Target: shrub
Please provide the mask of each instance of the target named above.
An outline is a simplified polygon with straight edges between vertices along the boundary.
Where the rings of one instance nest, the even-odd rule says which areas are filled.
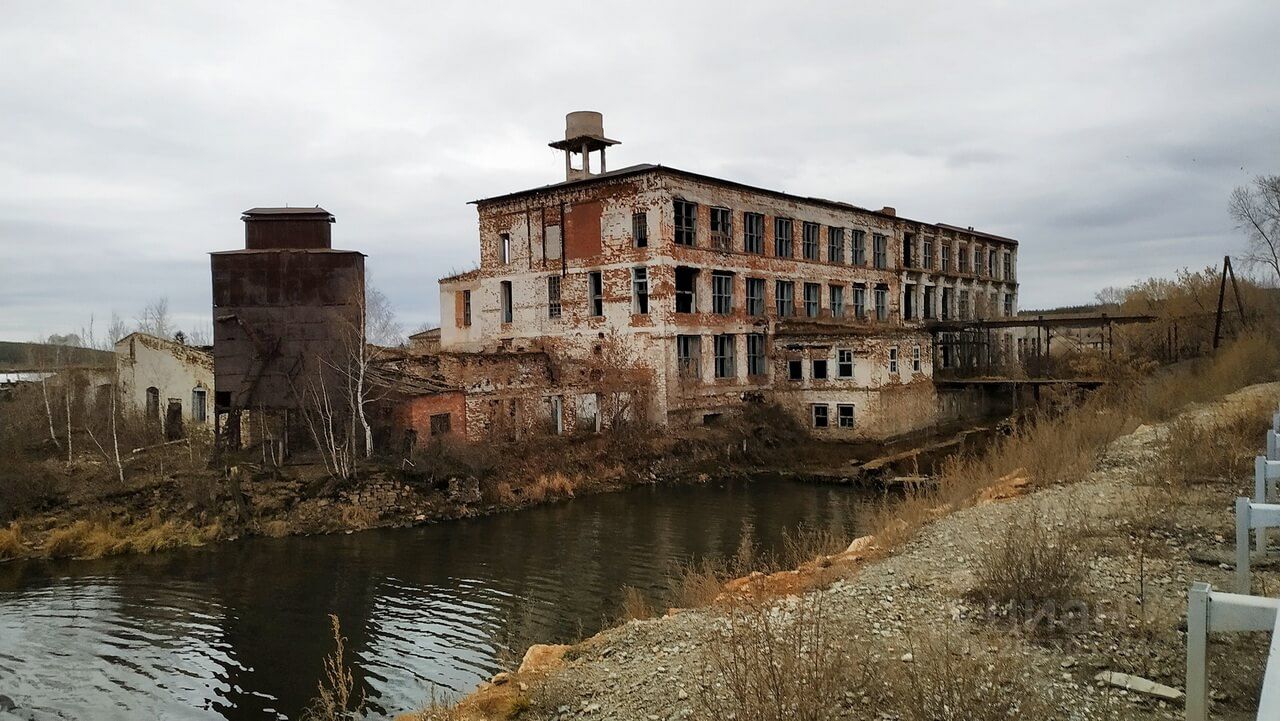
[[[623,589],[623,596],[620,614],[620,621],[624,623],[631,620],[645,620],[651,618],[655,615],[652,605],[646,596],[640,590],[626,585]]]
[[[919,637],[912,643],[909,660],[891,661],[882,671],[888,706],[904,721],[1006,721],[1010,719],[1041,719],[1054,718],[1043,691],[1021,672],[1021,664],[999,645],[982,649],[960,644],[952,635],[938,634]]]
[[[25,555],[27,549],[23,541],[23,532],[20,524],[12,523],[6,528],[0,528],[0,560],[13,559]]]
[[[1260,446],[1259,440],[1270,426],[1272,403],[1260,400],[1232,413],[1216,415],[1206,421],[1183,417],[1171,422],[1163,439],[1163,447],[1154,470],[1159,480],[1183,484],[1224,479],[1236,479],[1252,476],[1254,457],[1258,454]]]
[[[976,559],[976,586],[972,593],[983,600],[1010,603],[1017,607],[1033,603],[1071,601],[1085,576],[1084,557],[1077,542],[1078,534],[1073,530],[1053,526],[1036,510],[1024,515],[1014,514],[1007,519],[999,535],[979,552]]]
[[[812,721],[847,718],[858,691],[870,690],[868,665],[864,646],[837,636],[824,594],[819,592],[805,596],[789,598],[774,605],[745,600],[729,608],[720,628],[703,647],[705,671],[694,699],[700,718],[713,719],[737,718],[741,721],[780,721],[785,718]]]
[[[362,691],[358,693],[354,677],[346,662],[345,653],[346,638],[341,635],[339,617],[330,613],[329,618],[335,648],[323,661],[324,676],[317,684],[317,695],[310,703],[302,715],[303,721],[356,721],[365,717],[365,698]]]

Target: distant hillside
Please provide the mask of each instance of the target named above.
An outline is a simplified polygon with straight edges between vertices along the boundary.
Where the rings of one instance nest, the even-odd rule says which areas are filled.
[[[41,360],[47,366],[53,364],[53,359],[57,358],[76,366],[87,366],[108,367],[114,364],[114,353],[107,351],[68,346],[59,346],[48,344],[5,341],[0,341],[0,370],[29,370],[41,367]]]

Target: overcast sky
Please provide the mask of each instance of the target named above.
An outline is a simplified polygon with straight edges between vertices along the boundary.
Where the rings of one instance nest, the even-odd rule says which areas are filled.
[[[164,295],[183,327],[210,327],[208,251],[243,247],[241,210],[260,205],[321,205],[336,215],[335,246],[365,251],[374,284],[385,291],[408,330],[438,320],[437,277],[471,266],[478,253],[474,199],[563,180],[562,159],[545,144],[563,134],[564,112],[588,108],[604,112],[612,167],[649,162],[874,208],[889,204],[911,218],[976,227],[1021,239],[1022,308],[1089,302],[1100,288],[1216,263],[1243,243],[1225,211],[1229,191],[1260,173],[1280,173],[1280,3],[1274,1],[826,3],[534,3],[75,3],[0,1],[0,339],[23,340],[77,330],[96,317],[100,331],[113,310],[129,319],[151,300]]]

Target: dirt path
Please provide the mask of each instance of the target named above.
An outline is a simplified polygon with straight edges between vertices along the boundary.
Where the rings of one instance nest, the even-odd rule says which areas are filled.
[[[1026,677],[1045,690],[1062,719],[1182,719],[1182,703],[1107,687],[1093,679],[1101,671],[1129,672],[1181,690],[1183,685],[1185,592],[1192,581],[1208,581],[1218,588],[1231,588],[1232,570],[1228,563],[1233,547],[1232,497],[1249,492],[1249,477],[1174,489],[1151,475],[1151,460],[1170,424],[1144,426],[1112,443],[1098,459],[1094,471],[1081,482],[1040,489],[1021,497],[960,510],[927,526],[894,555],[871,563],[832,584],[822,596],[838,635],[852,646],[876,644],[880,663],[900,663],[917,637],[931,631],[1009,651]],[[724,626],[723,616],[710,610],[692,610],[653,620],[635,621],[603,632],[568,651],[566,664],[551,674],[526,717],[553,719],[679,719],[697,716],[696,699],[712,669],[703,650],[711,634]],[[1047,614],[1055,629],[1033,635],[1021,633],[1001,610],[968,600],[974,581],[974,558],[1019,514],[1038,513],[1055,525],[1080,527],[1089,558],[1081,596],[1071,607]],[[1211,639],[1210,672],[1215,718],[1244,718],[1255,705],[1266,645],[1265,633]],[[1280,383],[1248,387],[1217,403],[1187,408],[1180,417],[1202,421],[1251,403],[1276,401]],[[1255,571],[1255,588],[1277,589],[1280,578],[1274,569]],[[780,602],[783,610],[797,603],[794,598]]]

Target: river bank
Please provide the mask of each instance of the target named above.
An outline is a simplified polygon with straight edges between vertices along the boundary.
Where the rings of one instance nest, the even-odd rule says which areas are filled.
[[[1004,491],[953,513],[943,508],[912,537],[893,548],[878,548],[876,539],[857,540],[849,551],[793,571],[737,582],[710,608],[679,611],[656,619],[631,621],[571,647],[534,648],[525,667],[482,688],[455,708],[424,711],[416,718],[504,718],[518,710],[521,719],[658,719],[711,718],[756,693],[756,701],[781,700],[767,688],[751,689],[750,657],[767,657],[803,675],[787,680],[851,718],[917,718],[904,688],[952,694],[952,702],[966,703],[964,689],[932,689],[928,680],[946,687],[945,678],[964,677],[971,684],[973,714],[947,717],[988,718],[978,705],[1031,718],[1096,719],[1181,719],[1181,700],[1117,688],[1096,678],[1106,672],[1131,674],[1180,690],[1183,679],[1186,590],[1193,580],[1231,588],[1232,499],[1251,490],[1250,455],[1258,452],[1280,384],[1251,385],[1220,400],[1188,406],[1167,421],[1141,425],[1108,444],[1078,479],[1026,484],[1026,478],[1005,478]],[[1067,595],[1024,608],[989,600],[992,569],[1017,565],[1017,546],[1035,546],[1036,536],[1019,532],[1029,528],[1052,537],[1042,560],[1061,544],[1079,561]],[[1211,641],[1210,672],[1217,718],[1246,714],[1255,706],[1267,639],[1240,634]],[[855,679],[842,674],[838,693],[824,695],[822,663],[791,659],[751,621],[761,619],[839,651],[841,665],[860,667]],[[1274,568],[1255,569],[1255,588],[1275,588],[1280,579]],[[815,607],[821,609],[822,630],[812,624]],[[798,658],[823,657],[812,647]],[[774,718],[758,707],[751,718]]]

